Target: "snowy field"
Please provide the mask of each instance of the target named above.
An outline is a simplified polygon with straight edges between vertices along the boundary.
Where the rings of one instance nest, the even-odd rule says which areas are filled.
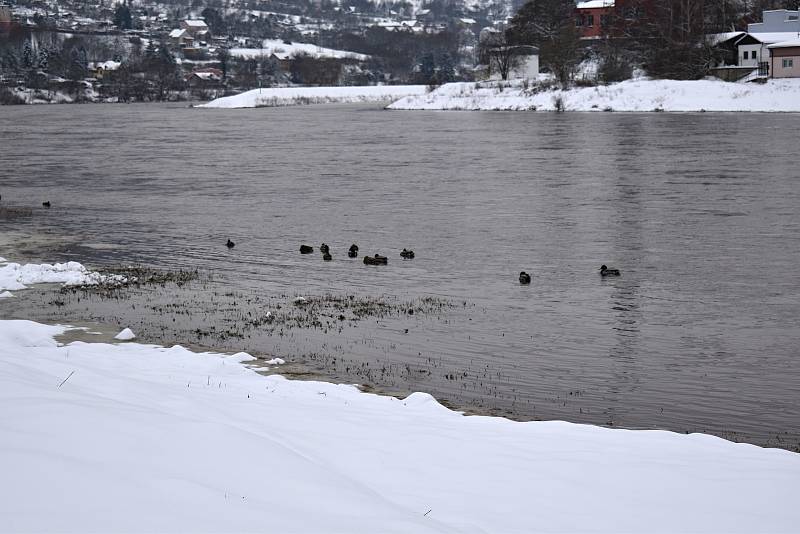
[[[68,328],[24,321],[0,320],[0,531],[319,532],[796,532],[800,517],[795,495],[800,474],[800,454],[733,443],[708,435],[612,429],[558,422],[520,423],[493,417],[466,417],[442,407],[431,396],[418,392],[403,400],[362,393],[352,386],[290,380],[254,373],[250,356],[242,353],[231,356],[132,343],[57,343],[53,338]]]
[[[575,88],[564,91],[554,89],[542,90],[532,81],[527,90],[521,81],[446,84],[430,93],[406,97],[390,105],[389,110],[525,110],[556,111],[560,99],[564,111],[609,111],[642,112],[654,111],[695,112],[701,111],[800,112],[800,79],[769,80],[766,84],[748,83],[734,83],[712,80],[687,81],[638,79],[605,86]]]
[[[427,91],[427,87],[423,85],[411,85],[409,86],[356,86],[334,87],[303,87],[269,88],[251,90],[237,95],[219,98],[208,103],[196,106],[202,108],[245,108],[285,106],[311,104],[344,103],[377,102],[383,102],[395,100],[410,95],[421,95]]]
[[[343,59],[347,58],[362,61],[367,61],[371,56],[354,52],[327,48],[308,43],[297,43],[293,42],[288,44],[282,40],[278,39],[267,39],[263,41],[263,48],[233,48],[229,51],[231,56],[239,58],[248,59],[263,57],[268,57],[273,54],[286,55],[291,56],[297,54],[306,54],[315,58],[330,58]]]

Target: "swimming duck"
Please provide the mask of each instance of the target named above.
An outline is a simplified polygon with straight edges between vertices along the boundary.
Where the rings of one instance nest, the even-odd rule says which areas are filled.
[[[326,251],[323,255],[323,260],[326,261],[331,261],[332,259],[332,257],[330,253]]]
[[[523,271],[519,273],[519,278],[520,284],[526,285],[531,283],[531,275]]]
[[[408,250],[404,248],[401,252],[400,254],[402,258],[408,259],[412,259],[415,257],[415,253],[411,250]]]
[[[300,253],[303,254],[308,254],[313,252],[313,247],[306,245],[301,245],[300,248]]]
[[[227,239],[226,247],[230,249],[232,249],[235,245],[236,244],[229,239]]]
[[[620,276],[620,272],[619,269],[613,268],[609,268],[605,265],[601,265],[600,272],[601,276]]]
[[[327,244],[323,243],[320,247],[320,251],[324,254],[330,253],[329,252],[329,247]]]
[[[366,256],[364,258],[364,264],[369,265],[388,265],[388,258],[377,254],[375,254],[374,257]]]
[[[348,257],[353,258],[357,257],[359,248],[356,244],[352,244],[348,252]]]
[[[42,206],[46,208],[50,208],[51,206],[51,205],[50,201],[46,201],[42,203]]]

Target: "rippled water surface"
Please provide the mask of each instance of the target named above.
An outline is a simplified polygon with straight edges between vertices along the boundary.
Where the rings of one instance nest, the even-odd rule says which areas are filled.
[[[303,343],[259,340],[242,348],[289,353],[323,352],[332,344],[354,359],[416,365],[438,361],[431,378],[395,385],[396,391],[423,389],[463,407],[480,406],[519,418],[555,418],[628,427],[705,431],[737,439],[792,448],[800,446],[800,194],[795,115],[729,114],[585,114],[389,112],[359,105],[237,110],[195,110],[177,106],[73,106],[0,108],[0,192],[4,206],[33,207],[32,216],[0,219],[4,229],[62,236],[74,246],[54,249],[44,259],[78,259],[96,265],[134,262],[166,268],[200,268],[214,272],[226,287],[255,294],[340,294],[441,297],[463,307],[435,321],[415,320],[403,329],[361,333],[357,327]],[[346,248],[355,241],[364,253],[388,254],[390,265],[377,269],[346,258]],[[297,254],[299,243],[332,245],[334,262]],[[597,271],[602,262],[622,269],[622,277],[602,280]],[[533,284],[522,288],[516,280],[521,269],[533,273]],[[397,252],[404,247],[414,248],[417,259],[402,262]],[[340,369],[330,374],[338,379],[357,378]],[[231,252],[222,246],[229,237],[238,244]],[[457,382],[441,376],[453,372],[463,377]],[[50,211],[40,208],[46,198],[54,204]]]

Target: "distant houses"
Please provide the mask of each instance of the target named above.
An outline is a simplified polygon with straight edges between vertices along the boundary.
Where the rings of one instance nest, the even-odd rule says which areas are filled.
[[[731,32],[708,36],[709,43],[719,49],[724,58],[713,72],[723,79],[732,80],[743,79],[747,80],[770,77],[779,78],[800,77],[800,12],[784,9],[764,11],[762,15],[763,22],[749,24],[746,31]]]

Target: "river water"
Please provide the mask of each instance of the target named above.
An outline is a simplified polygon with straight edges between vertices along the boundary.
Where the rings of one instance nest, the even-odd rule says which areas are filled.
[[[558,419],[626,427],[708,432],[733,439],[794,449],[800,447],[800,197],[795,114],[465,113],[392,112],[361,105],[206,111],[173,105],[3,107],[0,111],[0,193],[4,206],[32,207],[30,216],[0,218],[6,234],[47,236],[62,245],[32,248],[16,242],[16,254],[34,259],[74,259],[93,265],[136,263],[166,269],[195,268],[214,273],[218,285],[239,295],[376,295],[403,300],[434,297],[450,304],[442,313],[399,318],[305,336],[257,336],[219,343],[227,348],[289,356],[302,363],[313,359],[322,375],[335,380],[366,382],[395,394],[425,390],[457,407],[527,419]],[[89,306],[67,306],[62,313],[144,325],[143,311],[115,310],[108,302],[100,313]],[[356,373],[340,361],[406,366],[406,373],[389,381]],[[389,255],[389,266],[372,268],[345,256],[354,241],[363,253]],[[334,261],[298,254],[299,244],[331,244]],[[180,327],[152,332],[150,338],[181,341]],[[597,271],[602,262],[622,269],[622,277],[602,279]],[[521,287],[516,278],[522,269],[534,275],[531,286]],[[402,262],[398,254],[405,246],[416,251],[415,260]],[[232,251],[223,246],[228,237],[237,243]]]

